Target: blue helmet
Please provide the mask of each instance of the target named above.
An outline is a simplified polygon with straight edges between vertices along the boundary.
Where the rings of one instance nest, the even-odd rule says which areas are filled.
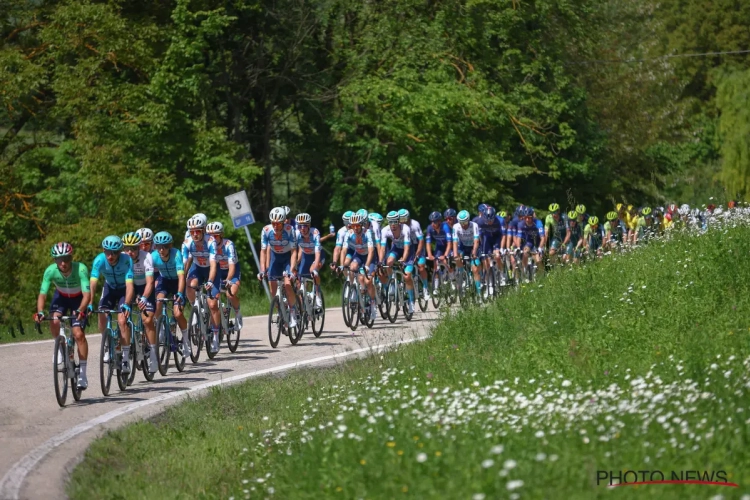
[[[464,210],[462,210],[457,214],[457,218],[459,222],[468,222],[470,218],[470,215],[468,211]]]
[[[400,222],[404,223],[408,221],[410,214],[408,210],[404,209],[400,209],[398,212],[399,220]]]
[[[102,242],[102,249],[110,251],[120,251],[123,247],[123,243],[120,237],[115,235],[110,235],[105,238]]]
[[[171,234],[165,231],[161,231],[154,236],[153,241],[154,245],[163,245],[167,244],[172,243],[173,239]]]
[[[480,203],[477,208],[477,211],[480,215],[483,214],[486,209],[487,205],[484,203]]]
[[[445,210],[443,214],[444,216],[444,218],[455,217],[456,217],[457,214],[455,209],[451,208],[449,208]]]
[[[355,214],[354,213],[353,211],[347,211],[343,214],[342,218],[343,222],[348,225],[350,222],[351,216]]]
[[[383,221],[383,217],[381,214],[377,213],[371,213],[368,215],[368,219],[372,222],[381,222]]]
[[[366,209],[362,208],[363,209],[359,209],[356,213],[357,215],[361,215],[363,218],[363,220],[368,218],[369,213],[368,212]]]
[[[386,217],[388,221],[389,224],[397,224],[399,221],[399,215],[397,211],[389,211]]]
[[[497,212],[495,208],[490,206],[487,206],[485,210],[484,214],[487,219],[494,219],[497,214]]]
[[[526,207],[522,204],[515,209],[514,215],[519,216],[524,212]]]
[[[443,219],[443,215],[438,211],[433,211],[429,216],[430,223],[431,222],[435,222],[439,221]]]

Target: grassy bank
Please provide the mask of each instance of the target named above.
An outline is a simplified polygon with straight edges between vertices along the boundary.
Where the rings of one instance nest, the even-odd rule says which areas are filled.
[[[571,272],[561,272],[481,310],[461,312],[440,323],[429,341],[327,370],[304,370],[215,391],[206,398],[174,407],[156,419],[122,428],[95,442],[73,474],[68,490],[71,498],[111,498],[121,493],[146,498],[540,498],[643,497],[652,498],[737,497],[750,491],[749,419],[750,229],[734,228],[693,238],[681,237]],[[669,480],[672,471],[726,471],[725,478],[741,487],[674,485],[609,488],[597,482],[597,470],[662,471]]]

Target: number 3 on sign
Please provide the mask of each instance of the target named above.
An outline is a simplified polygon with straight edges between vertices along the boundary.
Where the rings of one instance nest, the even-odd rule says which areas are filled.
[[[234,203],[237,210],[241,209],[242,207],[240,200],[235,200]]]

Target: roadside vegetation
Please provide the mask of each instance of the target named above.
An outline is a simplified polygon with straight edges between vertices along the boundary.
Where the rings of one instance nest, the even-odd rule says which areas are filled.
[[[572,271],[562,271],[482,309],[472,309],[450,314],[435,327],[431,339],[328,369],[308,369],[215,390],[209,396],[170,408],[158,417],[119,429],[94,442],[74,472],[67,491],[72,499],[111,498],[125,494],[139,498],[509,498],[625,498],[707,498],[721,494],[732,498],[750,493],[750,457],[748,433],[750,414],[750,293],[750,228],[732,227],[693,237],[685,235]],[[698,485],[625,486],[608,490],[606,481],[597,486],[597,471],[726,471],[726,479],[740,488]]]

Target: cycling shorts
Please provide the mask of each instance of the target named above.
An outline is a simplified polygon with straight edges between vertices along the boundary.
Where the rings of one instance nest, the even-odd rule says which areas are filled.
[[[289,273],[291,269],[291,260],[292,254],[290,252],[279,254],[272,252],[271,254],[270,265],[267,271],[267,273],[270,279],[275,279],[283,277],[284,273]]]
[[[177,278],[173,279],[164,278],[161,274],[156,280],[155,289],[157,295],[162,295],[167,298],[171,298],[178,293],[179,287],[179,281]]]
[[[404,249],[395,246],[391,246],[387,258],[393,258],[394,260],[398,260],[402,258],[404,253]],[[413,269],[414,263],[413,255],[410,255],[409,259],[403,263],[404,273],[409,274],[413,273]]]
[[[54,315],[54,313],[58,313],[64,316],[67,315],[71,315],[74,311],[79,310],[81,303],[83,299],[83,295],[81,294],[71,297],[62,296],[57,290],[55,290],[52,301],[49,309],[50,315]],[[85,330],[86,324],[86,320],[85,318],[81,321],[74,319],[72,321],[72,327],[80,327]]]
[[[458,242],[458,252],[461,257],[467,256],[471,256],[473,251],[473,246],[466,246]],[[471,260],[471,264],[474,266],[479,266],[480,264],[479,260],[480,259],[476,258]]]
[[[120,288],[110,288],[108,284],[105,283],[103,289],[98,308],[102,309],[117,310],[125,301],[126,287]]]
[[[146,311],[151,312],[155,312],[155,300],[153,292],[150,296],[146,297],[147,300]],[[145,288],[145,284],[141,285],[135,285],[135,292],[136,296],[143,295]]]
[[[208,280],[210,269],[210,267],[205,267],[197,266],[194,262],[188,271],[187,280],[188,283],[194,279],[198,280],[197,286],[201,286]]]

